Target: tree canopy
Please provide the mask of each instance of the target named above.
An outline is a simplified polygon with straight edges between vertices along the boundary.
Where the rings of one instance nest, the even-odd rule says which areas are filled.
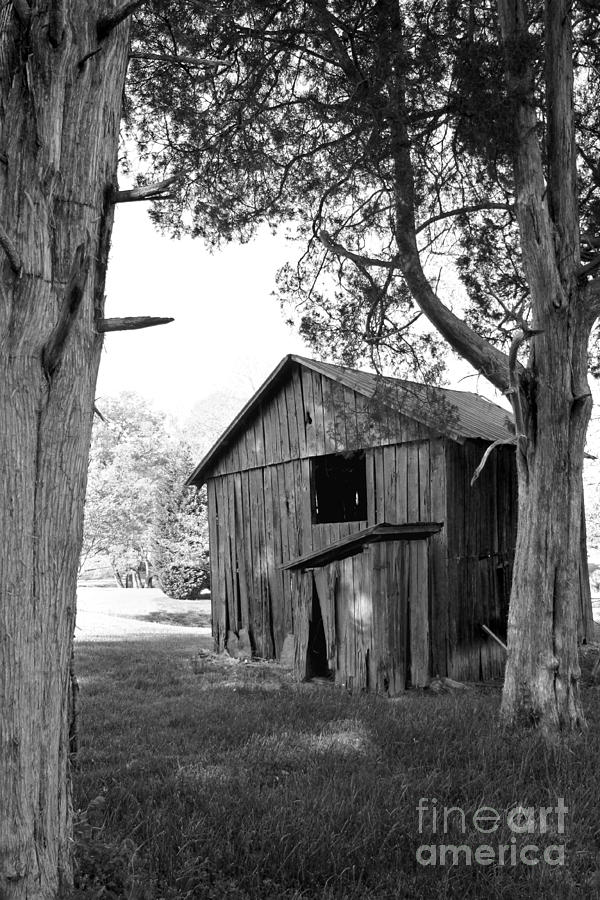
[[[428,298],[439,331],[459,345],[473,364],[508,387],[506,367],[477,341],[479,334],[494,347],[507,349],[514,331],[530,319],[530,300],[514,203],[514,101],[505,78],[496,4],[356,2],[218,2],[207,7],[193,0],[154,3],[136,22],[133,47],[141,54],[154,52],[156,59],[134,59],[130,68],[129,123],[142,157],[153,170],[185,172],[175,191],[180,202],[156,205],[152,216],[174,234],[185,230],[212,243],[233,238],[248,239],[260,222],[291,227],[304,240],[305,252],[297,264],[280,272],[279,292],[304,334],[319,351],[328,350],[347,364],[374,354],[397,369],[407,366],[435,379],[444,365],[439,337],[421,321],[424,308],[418,308],[397,255],[404,242],[416,244],[408,254],[417,276],[422,268],[437,296]],[[597,17],[590,5],[582,2],[574,24],[574,55],[578,165],[578,200],[588,262],[595,262],[599,142]],[[529,29],[515,53],[530,68],[540,146],[548,146],[542,3],[532,3]],[[434,303],[451,296],[457,272],[467,299],[457,324]],[[221,60],[210,68],[169,62],[168,57]]]
[[[503,715],[505,722],[532,721],[549,729],[579,727],[584,720],[578,696],[577,615],[580,591],[583,446],[592,403],[588,383],[590,336],[600,310],[598,187],[598,9],[590,0],[531,0],[473,3],[378,0],[305,0],[301,3],[227,0],[206,6],[196,0],[166,0],[145,8],[135,27],[129,122],[140,154],[154,171],[181,172],[172,206],[155,206],[153,218],[170,232],[188,231],[210,242],[250,238],[259,222],[293,228],[305,241],[305,252],[297,265],[280,272],[279,294],[315,348],[346,363],[365,357],[433,380],[442,373],[445,342],[512,400],[519,486],[519,527],[512,584]],[[467,300],[452,307],[452,271],[460,278]]]

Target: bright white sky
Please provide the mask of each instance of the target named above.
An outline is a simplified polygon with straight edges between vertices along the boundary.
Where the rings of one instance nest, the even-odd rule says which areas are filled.
[[[287,352],[309,354],[297,334],[285,325],[277,300],[272,295],[276,271],[295,249],[282,238],[266,234],[251,244],[229,246],[214,254],[192,239],[173,240],[158,233],[147,216],[147,203],[130,203],[117,206],[107,283],[106,316],[147,315],[174,316],[175,323],[138,331],[106,335],[97,391],[97,398],[129,390],[142,394],[166,411],[184,416],[200,398],[216,391],[231,390],[235,395],[249,396]]]
[[[297,334],[285,324],[274,291],[276,270],[288,259],[295,261],[300,252],[298,246],[266,231],[249,245],[231,245],[211,255],[200,242],[189,239],[173,240],[158,233],[148,218],[146,202],[117,205],[107,284],[106,316],[149,315],[173,316],[176,322],[155,328],[106,335],[97,392],[100,408],[102,397],[132,390],[152,400],[158,408],[184,418],[198,400],[217,391],[227,391],[242,399],[249,398],[286,353],[312,354]],[[457,362],[450,371],[452,387],[476,391],[499,401],[484,378],[462,377],[473,371],[466,364]]]

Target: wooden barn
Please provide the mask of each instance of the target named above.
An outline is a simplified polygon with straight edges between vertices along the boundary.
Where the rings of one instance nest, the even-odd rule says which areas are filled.
[[[189,477],[189,484],[208,486],[213,630],[217,650],[247,635],[255,656],[274,659],[291,652],[297,678],[332,675],[349,689],[364,689],[394,695],[437,674],[461,680],[477,680],[501,676],[505,652],[481,627],[485,625],[503,641],[505,637],[517,519],[515,458],[511,444],[497,447],[472,487],[471,478],[490,442],[511,437],[511,414],[473,393],[434,388],[290,355],[277,367]],[[581,630],[588,628],[586,605]]]

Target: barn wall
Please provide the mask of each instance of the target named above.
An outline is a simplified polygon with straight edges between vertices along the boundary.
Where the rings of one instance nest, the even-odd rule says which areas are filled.
[[[448,575],[446,523],[446,438],[433,438],[428,440],[412,441],[401,444],[367,449],[368,525],[384,522],[399,524],[422,521],[444,523],[442,530],[430,539],[430,606],[429,611],[431,651],[431,674],[446,675],[448,670],[446,637],[448,626]]]
[[[427,683],[429,674],[429,643],[428,620],[429,576],[428,541],[385,541],[369,545],[360,553],[302,574],[306,596],[314,578],[323,618],[330,668],[335,672],[335,681],[350,690],[368,690],[391,696],[401,694],[409,682],[421,686]],[[306,654],[309,624],[307,620],[300,644]],[[299,655],[300,675],[305,660]]]
[[[488,444],[483,441],[468,441],[463,445],[448,442],[446,451],[448,488],[447,493],[448,586],[448,671],[451,677],[461,680],[475,680],[502,677],[505,655],[498,644],[482,632],[481,624],[486,624],[500,639],[505,640],[517,522],[517,491],[515,454],[512,447],[498,447],[490,456],[481,474],[473,486],[469,484]]]
[[[431,674],[450,675],[461,680],[496,677],[502,673],[505,655],[495,643],[482,635],[480,625],[485,622],[500,637],[504,636],[516,526],[516,479],[513,448],[496,449],[473,489],[469,483],[487,444],[482,441],[468,441],[463,445],[431,434],[420,424],[384,408],[376,409],[368,400],[316,373],[297,367],[221,459],[208,482],[212,568],[213,626],[218,647],[224,647],[228,630],[249,629],[255,653],[267,657],[279,656],[287,633],[296,633],[300,648],[307,628],[313,588],[300,574],[280,571],[279,565],[376,522],[442,521],[445,527],[430,540],[429,603]],[[310,457],[357,447],[366,447],[368,505],[366,522],[313,525],[311,519]]]
[[[319,374],[297,366],[270,398],[265,399],[247,426],[218,460],[210,475],[221,475],[286,461],[354,449],[420,439],[430,436],[428,430],[418,423]]]
[[[302,604],[300,585],[279,567],[284,563],[367,526],[365,521],[313,526],[311,522],[310,467],[308,459],[289,462],[212,478],[208,482],[209,518],[211,557],[211,588],[213,611],[213,631],[218,649],[223,650],[229,629],[239,634],[240,628],[248,629],[255,654],[268,658],[280,655],[286,634],[295,631]]]

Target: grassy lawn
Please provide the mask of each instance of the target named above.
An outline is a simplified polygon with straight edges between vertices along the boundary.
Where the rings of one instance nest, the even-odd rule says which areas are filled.
[[[192,664],[195,644],[191,638],[158,636],[135,642],[77,643],[80,684],[80,753],[75,778],[75,805],[80,811],[78,829],[79,898],[223,898],[261,900],[304,898],[395,898],[594,898],[600,836],[600,758],[599,689],[585,688],[590,730],[579,742],[548,750],[532,734],[519,737],[496,730],[499,688],[472,689],[446,695],[414,690],[396,701],[347,694],[329,686],[293,685],[274,664],[222,664],[206,652]],[[490,864],[467,864],[464,850],[456,864],[422,866],[415,858],[420,845],[490,845],[495,855]],[[534,833],[513,833],[507,822],[507,812],[516,805],[535,808]],[[472,816],[480,807],[493,807],[501,818],[492,834],[477,831]],[[540,833],[538,807],[555,807],[560,797],[567,807],[564,833],[558,833],[556,813],[548,813],[545,833]],[[447,834],[443,834],[441,816],[434,834],[431,808],[460,807],[466,814],[449,813]],[[542,855],[550,845],[564,846],[564,865],[548,865]],[[535,845],[536,865],[521,863],[519,853],[526,844]],[[418,798],[428,799],[419,833]],[[500,844],[507,845],[502,866],[498,860]]]

